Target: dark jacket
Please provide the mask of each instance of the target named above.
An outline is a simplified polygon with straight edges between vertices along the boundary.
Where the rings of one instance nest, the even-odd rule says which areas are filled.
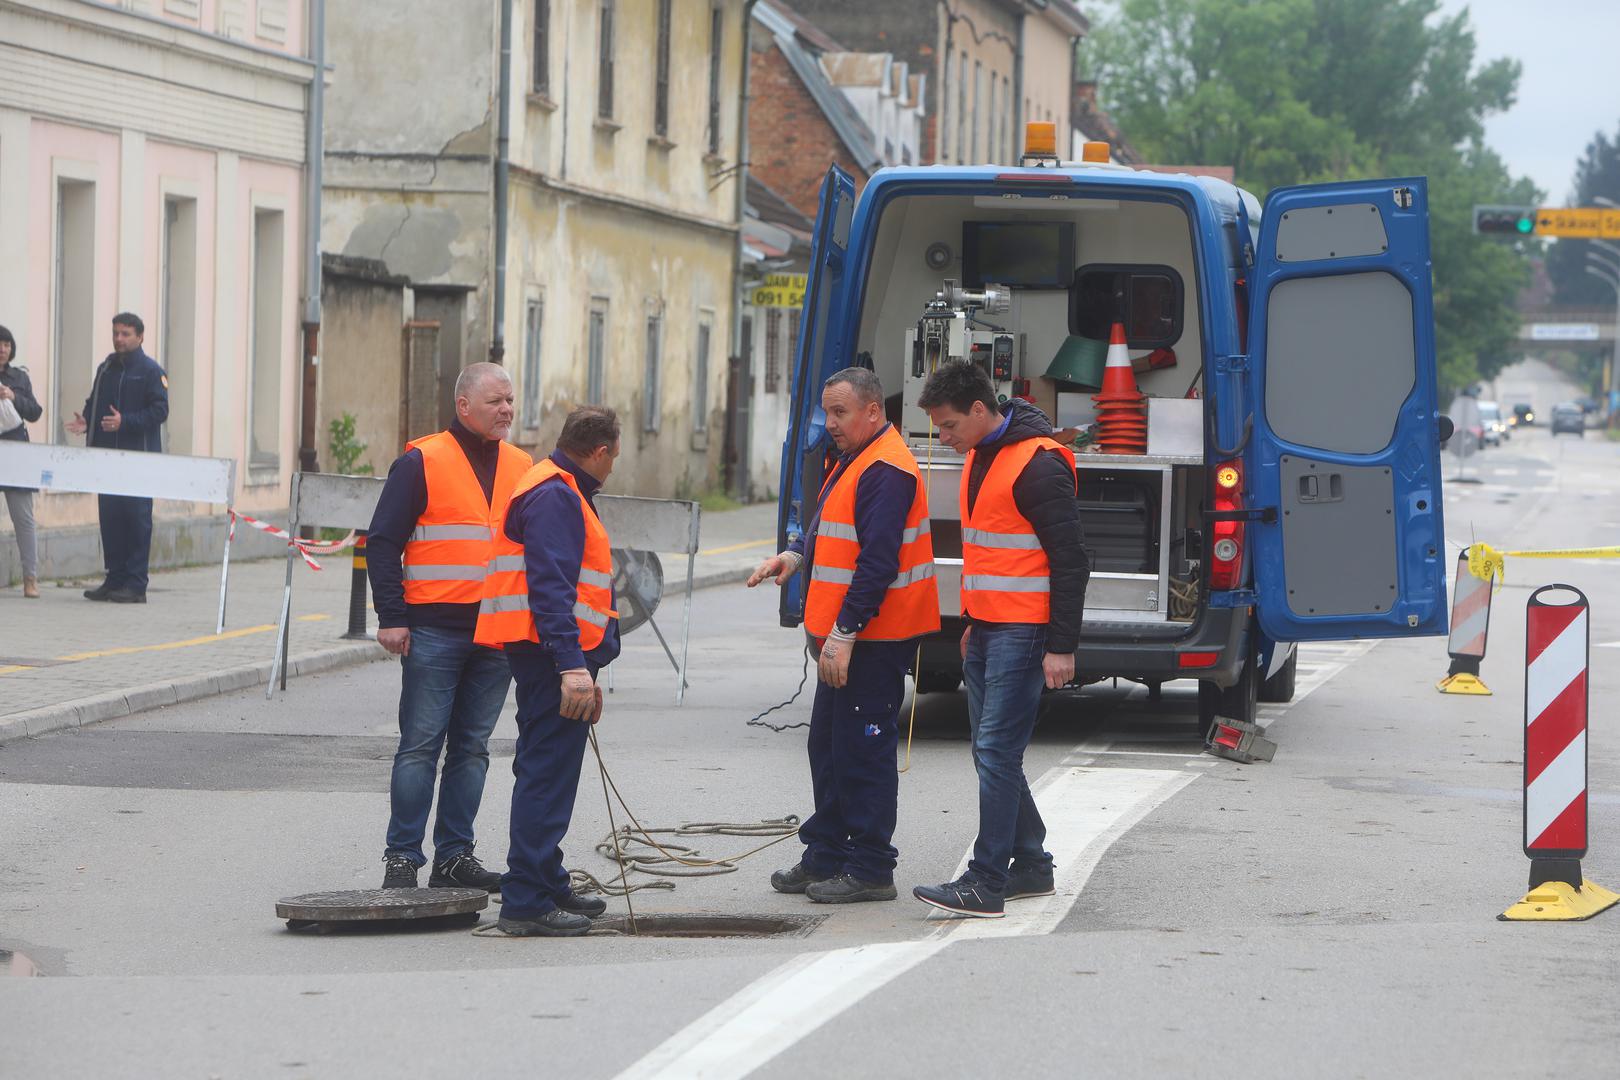
[[[402,563],[404,546],[427,508],[428,496],[424,462],[419,449],[410,449],[392,464],[374,514],[367,539],[367,571],[381,628],[430,627],[474,634],[479,603],[406,604]],[[465,428],[458,419],[452,421],[449,429],[468,459],[487,499],[492,499],[500,449],[499,441],[487,440]]]
[[[577,619],[573,613],[585,544],[584,522],[575,493],[559,480],[540,484],[516,497],[509,507],[504,527],[509,540],[523,544],[530,605],[542,649],[550,653],[558,671],[588,668],[593,672],[618,657],[620,645],[618,619],[609,619],[603,641],[588,653],[581,650]],[[582,495],[594,506],[593,497],[601,485],[559,449],[549,458],[572,475]]]
[[[169,407],[166,372],[154,360],[140,349],[130,354],[110,353],[98,368],[82,413],[88,425],[87,446],[154,452],[161,452],[161,426],[167,419]],[[110,415],[115,406],[122,417],[120,431],[102,431],[100,420]]]
[[[38,421],[42,415],[42,408],[34,394],[27,370],[13,362],[0,369],[0,384],[12,390],[15,396],[12,403],[25,423],[10,431],[0,433],[0,439],[14,441],[30,441],[26,424]],[[36,489],[0,487],[0,492],[13,491],[31,491]]]
[[[1085,593],[1089,577],[1089,561],[1084,549],[1073,478],[1065,461],[1054,451],[1037,452],[1013,485],[1013,497],[1018,512],[1032,524],[1050,565],[1051,610],[1046,647],[1051,653],[1071,653],[1078,647]],[[969,509],[974,506],[985,475],[1001,448],[1053,433],[1052,425],[1038,408],[1016,397],[1002,408],[1009,421],[1006,431],[993,441],[988,440],[977,447],[968,484]]]
[[[860,547],[852,579],[835,624],[858,633],[874,617],[899,571],[901,548],[906,519],[916,492],[916,478],[886,465],[868,468],[860,475],[855,496],[855,525]],[[890,428],[886,423],[869,441],[841,455],[827,483],[806,531],[788,549],[806,557],[807,567],[814,564],[816,537],[820,527],[821,503],[838,478],[863,450]]]

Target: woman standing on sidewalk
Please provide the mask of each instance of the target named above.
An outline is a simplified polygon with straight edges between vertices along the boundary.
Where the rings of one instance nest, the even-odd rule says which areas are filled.
[[[16,346],[14,337],[6,327],[0,325],[0,401],[8,402],[24,422],[9,430],[0,431],[0,440],[28,441],[27,423],[39,421],[43,409],[35,397],[27,370],[15,364]],[[1,488],[5,495],[21,556],[23,575],[23,595],[28,598],[38,598],[36,535],[33,507],[33,489]]]

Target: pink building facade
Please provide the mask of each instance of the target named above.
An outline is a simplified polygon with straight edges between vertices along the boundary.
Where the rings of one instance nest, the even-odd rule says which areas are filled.
[[[304,174],[308,92],[315,69],[306,56],[304,0],[0,0],[0,322],[11,329],[45,412],[29,433],[35,441],[83,444],[62,426],[83,405],[96,365],[110,350],[110,318],[130,310],[146,321],[145,349],[168,371],[171,409],[164,440],[168,452],[236,459],[239,508],[271,514],[285,506],[291,471],[296,468],[304,254]],[[43,574],[77,574],[96,519],[94,496],[43,492],[37,499]],[[221,507],[158,503],[153,563],[186,561],[186,550],[203,546],[188,530],[219,528]]]

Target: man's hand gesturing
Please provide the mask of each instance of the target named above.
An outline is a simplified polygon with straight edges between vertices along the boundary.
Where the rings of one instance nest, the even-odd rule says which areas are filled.
[[[768,578],[773,576],[778,586],[785,585],[799,569],[802,564],[802,556],[794,552],[787,551],[765,558],[747,580],[747,587],[752,588],[758,585]]]

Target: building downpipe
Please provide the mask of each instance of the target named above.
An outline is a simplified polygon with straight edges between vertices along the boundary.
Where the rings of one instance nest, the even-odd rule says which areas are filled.
[[[322,315],[321,302],[322,268],[320,247],[324,150],[325,0],[309,0],[308,19],[311,58],[314,69],[309,94],[306,127],[306,163],[304,211],[304,289],[299,438],[299,470],[307,472],[318,471],[317,437],[319,338]]]
[[[495,279],[492,309],[492,330],[489,360],[497,364],[504,363],[509,214],[508,200],[511,117],[511,67],[513,0],[502,0],[501,8],[498,119],[498,130],[494,182]]]

